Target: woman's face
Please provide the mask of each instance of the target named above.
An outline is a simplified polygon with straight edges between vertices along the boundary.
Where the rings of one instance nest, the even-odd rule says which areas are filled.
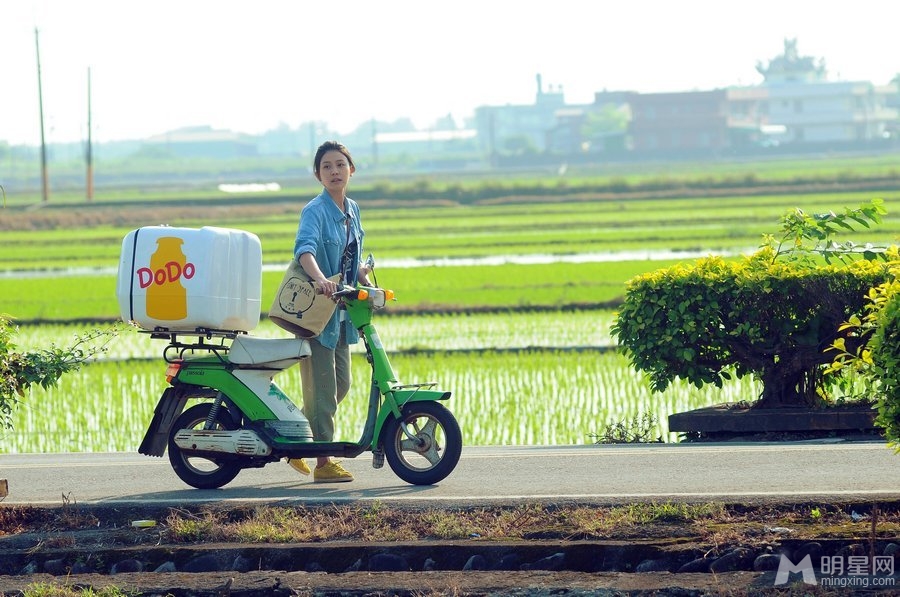
[[[343,194],[355,169],[345,155],[339,151],[332,150],[325,153],[320,161],[317,177],[333,197],[343,197]]]

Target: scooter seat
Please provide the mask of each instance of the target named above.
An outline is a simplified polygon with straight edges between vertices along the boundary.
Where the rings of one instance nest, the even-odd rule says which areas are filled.
[[[229,359],[231,363],[238,365],[250,365],[267,368],[286,368],[303,358],[310,356],[311,350],[307,340],[300,338],[275,339],[254,337],[246,335],[240,335],[235,338],[229,350]]]

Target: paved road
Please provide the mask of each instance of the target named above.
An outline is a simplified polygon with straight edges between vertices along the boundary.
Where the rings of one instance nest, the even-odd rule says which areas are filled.
[[[455,472],[437,486],[410,486],[396,477],[388,467],[373,469],[366,454],[343,463],[357,478],[352,484],[316,485],[283,463],[244,471],[230,484],[219,490],[196,490],[184,484],[173,472],[167,460],[126,453],[0,455],[0,477],[9,480],[9,494],[2,504],[60,505],[64,503],[182,505],[225,500],[272,503],[355,502],[374,501],[450,505],[531,501],[608,504],[627,501],[718,500],[733,502],[860,500],[896,499],[900,493],[900,456],[880,442],[804,442],[796,443],[647,444],[534,447],[467,447]]]

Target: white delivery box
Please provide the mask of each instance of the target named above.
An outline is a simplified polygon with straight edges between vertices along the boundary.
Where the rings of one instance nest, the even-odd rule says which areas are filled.
[[[127,234],[123,240],[117,280],[117,295],[122,319],[146,330],[188,331],[207,330],[250,331],[258,325],[261,311],[262,260],[260,240],[255,234],[240,230],[212,227],[198,229],[163,226],[150,226],[137,229]]]

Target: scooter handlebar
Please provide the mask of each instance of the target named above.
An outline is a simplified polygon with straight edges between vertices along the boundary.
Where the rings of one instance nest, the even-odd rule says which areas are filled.
[[[348,298],[364,301],[369,299],[373,300],[372,306],[376,309],[384,307],[386,301],[395,300],[393,291],[374,287],[356,287],[345,285],[339,285],[339,289],[330,296],[334,300],[338,300]],[[321,287],[316,286],[316,294],[323,294]]]
[[[345,285],[339,285],[339,288],[331,295],[334,297],[342,297],[354,293],[357,289],[351,286]],[[318,296],[324,294],[324,292],[320,285],[314,284],[315,288],[315,292]]]

